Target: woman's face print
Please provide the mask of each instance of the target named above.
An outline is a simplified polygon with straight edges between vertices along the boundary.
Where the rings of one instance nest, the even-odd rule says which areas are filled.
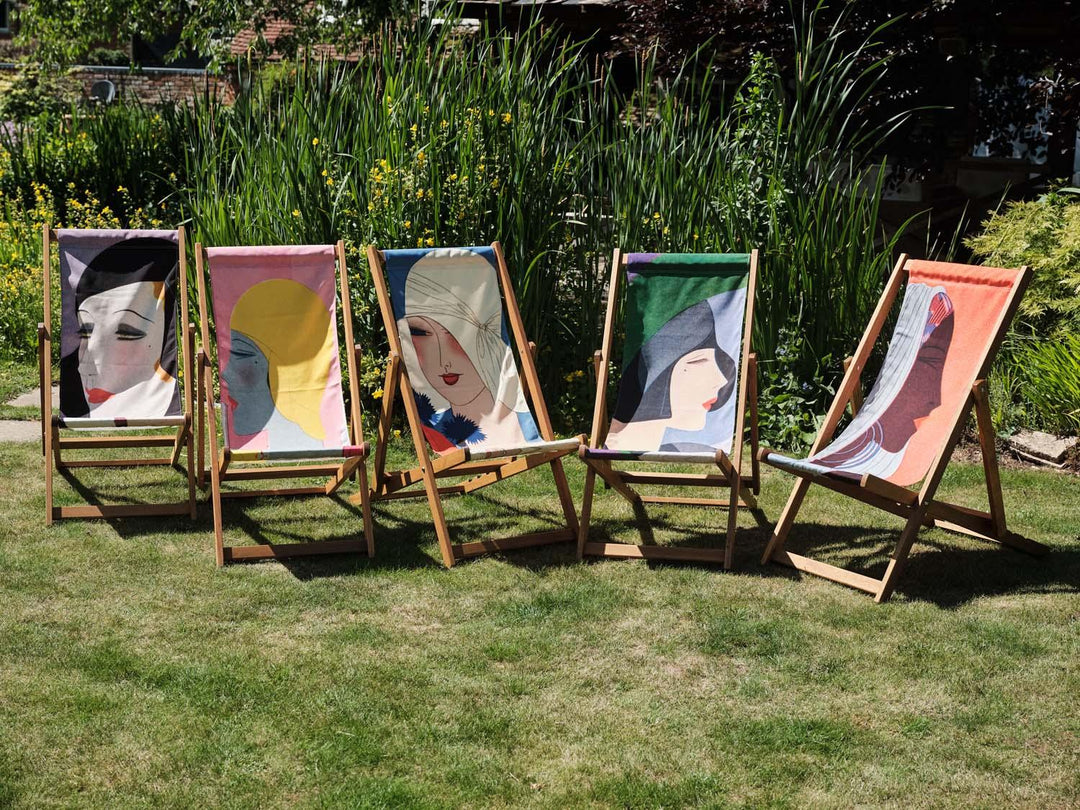
[[[164,301],[155,294],[161,285],[146,281],[121,286],[89,296],[78,305],[79,364],[78,368],[87,401],[91,408],[139,384],[150,380],[158,374],[165,329]],[[108,358],[108,364],[99,364],[94,358]]]
[[[950,313],[934,329],[919,348],[908,376],[893,402],[880,419],[884,435],[883,447],[892,452],[897,452],[903,449],[925,419],[942,403],[941,387],[946,357],[953,338],[954,316]]]
[[[413,345],[423,374],[431,386],[453,406],[465,406],[486,391],[484,383],[468,356],[451,333],[435,320],[422,316],[409,316],[407,320]]]
[[[254,435],[264,429],[272,416],[275,408],[269,384],[269,364],[264,354],[255,342],[240,332],[231,330],[229,359],[222,373],[228,392],[226,404],[231,410],[233,432],[242,435]]]
[[[681,411],[687,415],[705,415],[716,403],[719,390],[728,382],[716,361],[715,350],[706,347],[689,352],[677,360],[673,367],[670,383],[670,401],[673,414],[677,411]]]

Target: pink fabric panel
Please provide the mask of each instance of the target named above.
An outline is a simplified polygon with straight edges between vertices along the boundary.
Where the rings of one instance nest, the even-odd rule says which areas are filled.
[[[227,447],[238,450],[282,450],[297,449],[296,442],[274,438],[275,432],[272,428],[252,433],[239,432],[234,426],[233,409],[228,387],[228,367],[232,351],[231,321],[234,309],[243,295],[260,283],[272,280],[288,280],[302,285],[317,296],[329,314],[329,325],[332,348],[326,385],[321,401],[319,415],[325,434],[320,445],[327,448],[339,448],[349,443],[343,403],[336,319],[337,273],[334,245],[319,246],[267,246],[206,248],[215,321]]]

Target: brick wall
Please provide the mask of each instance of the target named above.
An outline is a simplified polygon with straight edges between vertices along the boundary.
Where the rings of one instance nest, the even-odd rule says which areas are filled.
[[[116,86],[117,98],[136,98],[146,104],[157,104],[164,100],[189,103],[195,96],[200,96],[208,90],[227,103],[235,100],[235,86],[227,76],[208,73],[202,70],[163,68],[144,68],[136,71],[125,67],[81,66],[72,69],[68,75],[82,85],[84,95],[89,96],[90,89],[97,80],[109,80]],[[0,71],[13,74],[18,68],[13,65],[0,66]]]
[[[114,82],[119,98],[138,98],[142,103],[157,104],[163,99],[174,101],[188,102],[208,91],[229,104],[236,98],[233,85],[225,76],[212,74],[199,70],[159,68],[145,68],[134,72],[127,68],[79,67],[71,72],[72,77],[81,82],[86,96],[94,82],[104,79]]]

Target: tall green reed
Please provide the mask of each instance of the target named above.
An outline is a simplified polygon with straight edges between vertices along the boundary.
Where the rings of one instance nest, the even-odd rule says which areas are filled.
[[[783,353],[788,377],[821,378],[821,392],[839,372],[833,356],[851,345],[869,315],[890,265],[896,236],[884,235],[878,216],[884,173],[868,159],[888,128],[866,126],[854,111],[873,92],[884,65],[872,59],[873,39],[844,48],[840,28],[822,30],[813,11],[795,26],[799,68],[795,76],[781,76],[774,62],[758,56],[745,83],[726,88],[697,54],[674,79],[658,79],[651,57],[642,58],[630,88],[620,85],[606,62],[590,71],[580,48],[535,25],[513,35],[490,31],[462,37],[450,26],[388,27],[351,66],[306,62],[289,71],[244,78],[249,87],[232,106],[204,96],[192,106],[154,110],[124,105],[7,136],[11,177],[0,178],[0,188],[26,189],[42,179],[58,189],[70,182],[92,188],[109,205],[167,203],[190,222],[194,238],[209,244],[324,242],[342,237],[347,244],[358,336],[372,358],[385,356],[385,340],[360,248],[371,242],[383,248],[503,242],[528,331],[539,345],[548,401],[563,403],[562,427],[580,430],[592,391],[580,380],[599,341],[611,250],[745,251],[757,246],[762,256],[754,342],[766,366]],[[368,359],[363,385],[376,388],[378,368]],[[819,406],[808,399],[805,420]]]

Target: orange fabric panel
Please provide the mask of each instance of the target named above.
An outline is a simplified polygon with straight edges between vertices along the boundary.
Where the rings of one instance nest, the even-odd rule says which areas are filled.
[[[917,260],[907,262],[909,282],[944,287],[953,305],[955,322],[952,340],[946,357],[941,386],[941,404],[920,422],[899,466],[888,478],[891,482],[903,486],[914,484],[925,476],[952,429],[957,410],[966,399],[995,336],[1010,295],[1021,278],[1020,270],[983,267]]]

